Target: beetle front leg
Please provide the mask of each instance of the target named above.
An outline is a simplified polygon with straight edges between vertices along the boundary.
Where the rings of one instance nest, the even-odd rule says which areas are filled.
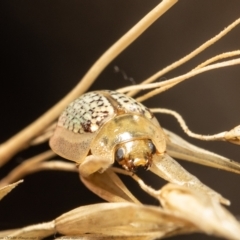
[[[87,177],[95,172],[99,171],[102,172],[106,170],[112,163],[113,162],[108,159],[104,159],[101,157],[93,155],[90,155],[86,157],[83,162],[79,164],[79,171],[82,177]]]
[[[152,172],[170,182],[173,183],[180,185],[185,186],[198,191],[204,192],[211,196],[218,199],[221,203],[228,205],[230,204],[230,201],[222,197],[221,195],[204,184],[197,178],[191,174],[186,170],[177,162],[172,158],[169,155],[165,154],[166,155],[162,156],[155,155],[153,159],[153,163],[151,168],[150,169]]]

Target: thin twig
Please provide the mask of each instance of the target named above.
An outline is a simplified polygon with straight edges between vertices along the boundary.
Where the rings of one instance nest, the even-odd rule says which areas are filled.
[[[126,87],[124,88],[118,89],[119,92],[127,92],[132,90],[143,89],[150,89],[155,88],[152,91],[136,99],[138,101],[143,101],[155,95],[160,93],[181,82],[201,73],[211,70],[223,67],[226,67],[235,65],[240,64],[240,57],[236,59],[230,60],[219,63],[213,64],[199,69],[193,70],[185,74],[160,83],[154,83],[142,85],[138,85]]]
[[[74,172],[78,173],[78,169],[74,163],[70,162],[65,162],[58,160],[52,160],[54,161],[44,162],[40,163],[38,167],[37,171],[46,170],[63,171]]]
[[[239,18],[214,37],[206,42],[196,49],[184,57],[170,65],[156,73],[147,79],[140,83],[140,86],[145,84],[150,83],[154,81],[160,77],[164,75],[168,72],[172,70],[185,63],[200,53],[213,44],[219,40],[234,28],[240,23],[240,18]],[[136,95],[139,91],[140,90],[144,88],[138,88],[140,89],[131,90],[130,94],[129,92],[128,95],[128,96],[132,96]]]
[[[4,186],[14,182],[22,178],[26,175],[30,173],[38,171],[38,164],[41,162],[51,158],[55,156],[56,155],[53,151],[49,150],[49,151],[44,152],[33,157],[24,161],[24,162],[15,168],[5,177],[0,181],[0,186]]]
[[[189,129],[181,115],[175,111],[169,109],[159,108],[155,108],[157,109],[152,109],[150,110],[154,113],[159,113],[168,114],[173,116],[176,118],[184,132],[189,136],[194,138],[206,141],[213,141],[220,140],[225,141],[225,134],[228,132],[222,132],[217,134],[211,135],[206,135],[198,134],[194,133],[190,130]]]
[[[43,134],[42,134],[31,141],[30,144],[32,146],[41,144],[49,140],[50,137],[52,136],[55,129],[56,122],[54,125],[54,129],[48,130],[49,131],[44,131]]]
[[[158,197],[160,194],[161,190],[156,190],[152,188],[151,187],[146,185],[143,180],[136,175],[137,174],[133,174],[130,172],[126,171],[126,170],[114,167],[110,168],[116,173],[123,174],[121,175],[126,175],[130,177],[137,182],[143,191],[144,191],[153,197],[158,199]]]
[[[138,98],[136,98],[136,100],[141,102],[160,93],[165,91],[182,82],[194,76],[207,71],[212,70],[223,67],[227,67],[235,65],[240,64],[240,58],[239,58],[223,62],[210,65],[207,66],[199,69],[193,70],[186,74],[172,79],[167,82],[163,83],[161,87],[160,88],[156,88],[153,90],[142,96]]]
[[[194,70],[199,69],[208,65],[212,63],[220,60],[223,59],[236,56],[239,55],[240,55],[240,50],[236,50],[234,51],[223,53],[213,57],[202,63],[195,68],[194,69]]]

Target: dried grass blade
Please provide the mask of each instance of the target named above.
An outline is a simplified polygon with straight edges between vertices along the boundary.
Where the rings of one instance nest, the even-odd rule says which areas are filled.
[[[168,137],[167,146],[167,151],[169,155],[175,158],[188,161],[207,166],[225,170],[239,174],[240,174],[240,163],[236,162],[232,160],[211,152],[195,146],[194,145],[189,143],[177,135],[166,129],[164,129],[164,130]]]
[[[150,240],[159,238],[159,233],[149,233],[145,234],[140,234],[137,236],[131,236],[133,235],[127,236],[108,236],[101,234],[86,234],[75,236],[67,236],[69,239],[94,240]],[[57,238],[54,240],[66,240],[66,236],[63,236],[63,237]]]
[[[7,235],[8,236],[14,232],[18,231],[20,229],[10,229],[6,230],[0,231],[0,239],[2,240],[3,239],[7,239]]]
[[[54,227],[55,227],[54,221],[50,221],[52,222],[43,223],[29,226],[19,229],[9,230],[0,232],[0,237],[3,237],[3,239],[44,239],[44,238],[54,234],[56,231]]]
[[[162,188],[159,198],[164,208],[172,211],[177,214],[179,214],[186,220],[190,221],[202,231],[207,234],[214,235],[228,239],[240,239],[240,225],[238,221],[223,207],[216,201],[212,198],[207,195],[202,193],[185,187],[172,184],[168,184]]]
[[[23,180],[19,180],[19,181],[12,184],[10,184],[1,188],[0,189],[0,200],[5,196],[14,188],[19,184],[23,182]]]
[[[107,169],[105,172],[101,173],[97,172],[91,175],[87,178],[80,176],[81,180],[84,184],[86,186],[93,192],[100,197],[109,202],[132,202],[140,204],[140,203],[127,188],[121,180],[117,175],[117,174],[112,171],[112,169]]]
[[[77,208],[63,215],[56,219],[56,229],[60,234],[69,235],[80,235],[86,233],[99,234],[103,234],[107,236],[139,236],[140,234],[157,233],[158,237],[162,237],[172,232],[176,232],[179,229],[187,231],[189,229],[193,230],[193,225],[187,221],[182,220],[182,218],[167,211],[164,211],[157,207],[145,206],[132,203],[101,203]]]

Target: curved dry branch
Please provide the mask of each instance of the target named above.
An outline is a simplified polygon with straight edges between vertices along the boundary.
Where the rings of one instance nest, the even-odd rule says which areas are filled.
[[[195,68],[194,69],[194,70],[199,69],[208,65],[212,63],[220,60],[223,59],[236,56],[239,55],[240,55],[240,50],[234,50],[236,51],[226,52],[213,57],[202,63]]]
[[[7,185],[24,177],[25,175],[38,171],[38,167],[39,163],[51,158],[56,155],[52,150],[51,150],[44,152],[33,157],[24,161],[24,162],[12,170],[8,175],[1,179],[0,183],[0,187],[3,186]]]
[[[184,57],[170,65],[151,76],[140,84],[140,86],[145,84],[150,83],[154,81],[168,72],[180,66],[194,57],[219,40],[234,28],[239,24],[240,24],[240,18],[236,20],[222,31],[214,37],[209,40],[193,51]],[[137,94],[142,88],[140,88],[135,90],[133,89],[129,94],[128,92],[128,96],[133,96]]]
[[[163,82],[157,83],[153,83],[142,85],[136,85],[118,89],[119,92],[127,92],[132,90],[147,89],[155,89],[136,99],[137,101],[141,102],[147,99],[164,91],[165,91],[179,83],[188,79],[194,76],[207,71],[223,67],[226,67],[235,65],[240,64],[240,57],[236,59],[230,60],[219,63],[209,65],[205,67],[199,69],[193,70],[187,73],[182,75]]]

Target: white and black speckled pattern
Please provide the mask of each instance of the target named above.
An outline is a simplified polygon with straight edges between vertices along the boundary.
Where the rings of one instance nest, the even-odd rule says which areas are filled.
[[[58,123],[58,125],[66,128],[76,133],[92,132],[96,132],[105,122],[111,119],[118,114],[129,113],[144,115],[146,118],[151,119],[153,116],[151,112],[144,106],[132,98],[128,97],[124,94],[114,91],[106,90],[101,91],[90,92],[83,95],[69,104],[60,117]]]
[[[116,91],[106,90],[106,92],[109,92],[111,97],[116,101],[117,101],[121,108],[124,108],[126,112],[131,113],[135,113],[143,115],[149,119],[150,119],[154,116],[153,115],[150,111],[150,110],[140,103],[138,102],[134,99]]]
[[[114,115],[114,109],[108,99],[101,94],[97,92],[90,92],[83,95],[69,104],[62,114],[59,119],[59,125],[64,127],[76,133],[93,132],[97,131],[105,119]]]

